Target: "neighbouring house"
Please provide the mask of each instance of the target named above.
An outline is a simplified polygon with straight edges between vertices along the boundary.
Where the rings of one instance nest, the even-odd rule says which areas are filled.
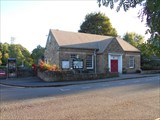
[[[55,64],[59,65],[62,70],[66,70],[73,69],[80,71],[78,72],[99,73],[103,73],[107,71],[108,70],[111,72],[117,72],[121,73],[125,72],[129,73],[136,72],[136,70],[140,70],[140,51],[136,48],[128,43],[122,39],[118,37],[114,37],[108,36],[98,35],[82,33],[70,32],[58,30],[55,30],[51,29],[48,36],[44,55],[45,62],[49,63],[50,64]]]

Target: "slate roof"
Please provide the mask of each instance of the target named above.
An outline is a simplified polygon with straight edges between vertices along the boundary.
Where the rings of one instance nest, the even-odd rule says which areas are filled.
[[[83,33],[70,32],[66,31],[55,30],[51,29],[51,32],[55,38],[57,42],[60,47],[72,48],[89,49],[97,49],[99,50],[98,53],[102,53],[106,48],[112,41],[115,37],[100,35],[91,34]],[[116,38],[116,39],[124,51],[127,51],[140,52],[139,50],[122,39],[117,37]]]
[[[116,37],[117,40],[120,45],[124,51],[129,51],[140,52],[140,50],[139,50],[135,47],[130,44],[124,40],[120,38]]]

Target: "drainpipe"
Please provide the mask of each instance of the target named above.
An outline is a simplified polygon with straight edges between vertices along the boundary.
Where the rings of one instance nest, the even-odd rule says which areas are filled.
[[[97,61],[96,63],[97,59],[97,55],[96,52],[97,50],[95,48],[94,52],[94,56],[95,60],[94,64],[95,68],[95,75],[97,72]]]

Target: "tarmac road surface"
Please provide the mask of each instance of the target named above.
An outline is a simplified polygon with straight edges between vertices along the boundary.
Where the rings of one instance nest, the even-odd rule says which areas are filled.
[[[78,119],[76,120],[85,119],[142,119],[146,119],[153,120],[160,117],[160,80],[158,75],[154,77],[142,78],[122,81],[106,82],[93,83],[68,86],[60,87],[52,88],[54,87],[44,88],[5,88],[1,90],[1,100],[0,115],[1,115],[0,119],[24,119],[22,120],[31,119],[52,119],[56,120],[63,119]]]

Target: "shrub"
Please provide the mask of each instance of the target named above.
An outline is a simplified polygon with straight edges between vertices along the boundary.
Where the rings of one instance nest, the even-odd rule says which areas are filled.
[[[143,64],[141,68],[143,69],[141,70],[160,70],[160,66],[154,66],[150,64]]]
[[[60,71],[60,68],[55,64],[51,65],[46,63],[41,60],[40,60],[38,68],[41,70],[39,71],[47,71],[45,70],[52,71]]]
[[[123,74],[126,74],[127,72],[126,68],[123,68],[122,71]]]
[[[137,68],[136,73],[141,73],[141,71],[142,70],[138,69]]]

